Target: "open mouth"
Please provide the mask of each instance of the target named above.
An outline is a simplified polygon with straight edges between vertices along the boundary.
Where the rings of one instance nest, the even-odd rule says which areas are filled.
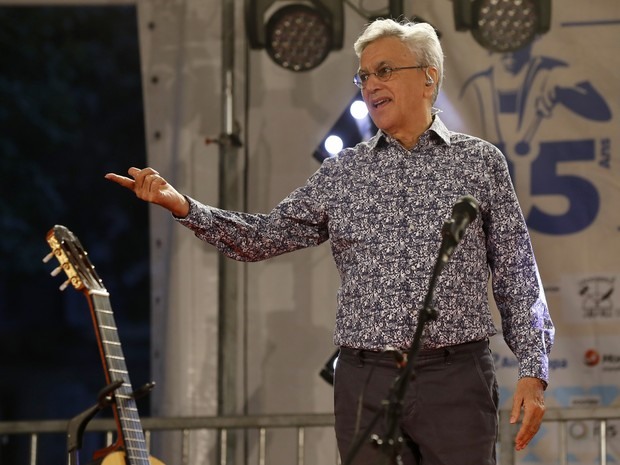
[[[379,108],[390,102],[390,99],[386,98],[384,99],[379,99],[377,100],[372,102],[372,107],[376,109],[377,108]]]

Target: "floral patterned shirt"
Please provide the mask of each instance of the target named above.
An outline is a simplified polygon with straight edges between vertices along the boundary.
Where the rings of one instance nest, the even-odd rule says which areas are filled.
[[[503,337],[519,361],[519,377],[530,376],[548,381],[548,355],[553,342],[554,332],[526,225],[509,174],[505,158],[495,146],[478,138],[449,131],[437,115],[432,124],[410,151],[380,131],[372,138],[325,160],[305,184],[294,191],[266,215],[227,211],[204,205],[190,198],[189,216],[177,220],[230,258],[245,261],[257,261],[328,241],[342,282],[337,297],[335,343],[340,346],[371,350],[383,350],[389,347],[407,350],[411,343],[442,243],[442,225],[450,218],[453,205],[464,195],[472,195],[479,202],[479,214],[471,223],[436,281],[433,305],[439,316],[425,326],[423,344],[424,348],[436,348],[488,338],[497,332],[489,308],[487,288],[490,276],[495,303],[501,313]]]

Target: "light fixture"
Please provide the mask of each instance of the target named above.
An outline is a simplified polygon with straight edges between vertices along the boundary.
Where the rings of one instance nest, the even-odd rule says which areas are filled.
[[[503,53],[517,51],[532,42],[536,36],[547,32],[550,28],[551,6],[551,0],[452,0],[455,25],[456,31],[465,31],[470,30],[475,40],[482,46],[490,51]]]
[[[312,69],[322,63],[331,50],[332,34],[330,27],[323,16],[315,9],[305,5],[289,5],[282,8],[272,15],[266,26],[266,35],[267,39],[266,50],[275,63],[293,71],[304,71]]]
[[[251,47],[255,49],[265,48],[272,59],[276,64],[292,71],[300,72],[314,69],[322,63],[331,51],[341,49],[343,45],[344,27],[343,0],[304,0],[294,3],[277,0],[248,0],[246,4],[248,38]]]
[[[377,129],[368,114],[368,111],[358,92],[357,92],[349,103],[347,107],[341,114],[338,119],[313,152],[312,156],[321,163],[327,158],[335,155],[344,147],[352,147],[361,142],[369,139],[376,133]]]

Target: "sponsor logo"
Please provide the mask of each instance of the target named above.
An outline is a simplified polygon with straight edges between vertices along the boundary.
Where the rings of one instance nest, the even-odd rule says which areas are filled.
[[[598,351],[594,349],[589,349],[584,353],[583,362],[588,367],[599,367],[603,371],[620,371],[620,354],[612,353],[604,353],[602,354]]]
[[[597,350],[591,349],[589,349],[585,352],[584,357],[584,361],[585,365],[592,367],[597,365],[600,361],[600,355]]]
[[[561,275],[561,296],[565,319],[573,323],[592,323],[605,325],[620,322],[620,301],[615,288],[616,282],[620,282],[620,273],[607,273],[601,274],[580,273],[576,274]]]
[[[613,299],[615,279],[607,277],[592,277],[578,282],[578,292],[581,299],[581,305],[583,317],[587,319],[606,319],[618,316],[618,311],[614,309],[614,304]]]

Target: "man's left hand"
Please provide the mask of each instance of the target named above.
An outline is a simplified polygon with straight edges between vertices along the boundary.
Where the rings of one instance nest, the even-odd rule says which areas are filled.
[[[510,423],[515,424],[518,420],[523,409],[523,418],[521,426],[515,440],[515,450],[518,451],[524,449],[538,431],[540,427],[545,410],[544,401],[544,388],[543,383],[540,379],[529,377],[524,377],[518,381],[514,397],[510,420]]]

